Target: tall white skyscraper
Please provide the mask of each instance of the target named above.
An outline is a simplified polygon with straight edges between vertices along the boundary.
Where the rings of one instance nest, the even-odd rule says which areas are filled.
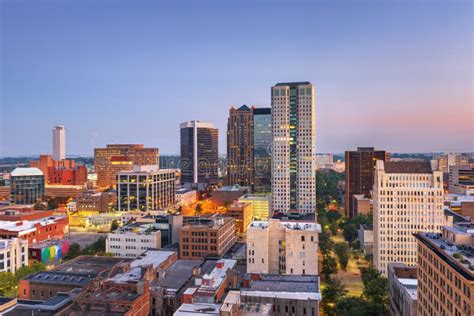
[[[66,154],[65,135],[65,127],[63,126],[54,126],[52,131],[53,141],[53,159],[56,160],[62,160],[66,158]]]
[[[421,232],[441,232],[441,227],[450,223],[446,222],[443,207],[443,176],[436,161],[411,161],[389,162],[378,160],[376,166],[373,190],[374,248],[374,267],[387,277],[387,263],[396,262],[413,266],[417,264],[417,247],[416,240],[413,234]]]
[[[290,83],[279,83],[272,87],[272,119],[273,141],[272,164],[272,182],[273,212],[285,212],[316,213],[316,191],[315,187],[316,157],[316,151],[315,140],[316,136],[315,119],[315,86],[309,82],[292,82]]]

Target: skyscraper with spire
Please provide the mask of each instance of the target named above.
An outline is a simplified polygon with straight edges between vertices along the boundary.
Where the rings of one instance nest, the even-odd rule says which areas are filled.
[[[231,185],[240,184],[238,185],[253,187],[254,183],[254,123],[253,110],[246,105],[244,105],[237,109],[233,107],[230,108],[227,128],[227,183]]]

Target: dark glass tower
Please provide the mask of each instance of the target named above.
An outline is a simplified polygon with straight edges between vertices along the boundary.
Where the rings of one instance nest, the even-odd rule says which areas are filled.
[[[204,184],[216,184],[218,181],[218,130],[210,123],[195,121],[191,121],[180,124],[181,146],[181,155],[180,168],[182,173],[181,178],[181,183]]]
[[[346,214],[350,219],[356,216],[353,206],[353,195],[363,194],[367,196],[370,196],[374,181],[375,164],[376,160],[380,160],[387,161],[389,158],[388,154],[384,151],[380,150],[376,150],[372,147],[358,147],[357,151],[345,151],[345,183],[346,187],[345,192],[345,200]]]
[[[271,192],[271,163],[272,129],[272,125],[271,108],[253,108],[254,150],[254,190],[257,192]]]

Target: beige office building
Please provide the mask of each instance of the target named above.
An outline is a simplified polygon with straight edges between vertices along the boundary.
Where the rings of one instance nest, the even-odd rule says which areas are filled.
[[[318,275],[318,235],[321,231],[320,225],[314,222],[280,221],[275,219],[271,219],[267,221],[253,221],[247,231],[247,273],[279,274],[292,275]]]
[[[279,83],[272,87],[272,118],[273,140],[272,165],[272,211],[286,213],[292,212],[309,213],[316,213],[316,147],[315,143],[316,137],[315,114],[315,86],[309,82],[291,82],[287,83]]]
[[[443,183],[442,172],[438,170],[437,161],[428,162],[416,161],[384,162],[380,160],[376,163],[375,179],[373,188],[374,228],[374,266],[386,277],[388,263],[393,262],[403,263],[410,266],[416,265],[417,259],[416,242],[413,234],[420,232],[440,232],[441,227],[446,224],[443,209]]]

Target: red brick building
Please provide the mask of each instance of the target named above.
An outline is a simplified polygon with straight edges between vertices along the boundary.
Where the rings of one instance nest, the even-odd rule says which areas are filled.
[[[51,155],[40,155],[39,160],[35,161],[30,161],[30,167],[36,167],[40,169],[43,173],[45,177],[46,184],[53,185],[84,185],[87,181],[87,168],[84,166],[76,165],[75,161],[66,159],[58,161],[52,159]]]
[[[48,216],[46,217],[42,217],[38,219],[32,220],[0,221],[0,239],[8,239],[16,237],[18,238],[27,239],[30,245],[50,239],[62,239],[69,228],[68,216]]]

